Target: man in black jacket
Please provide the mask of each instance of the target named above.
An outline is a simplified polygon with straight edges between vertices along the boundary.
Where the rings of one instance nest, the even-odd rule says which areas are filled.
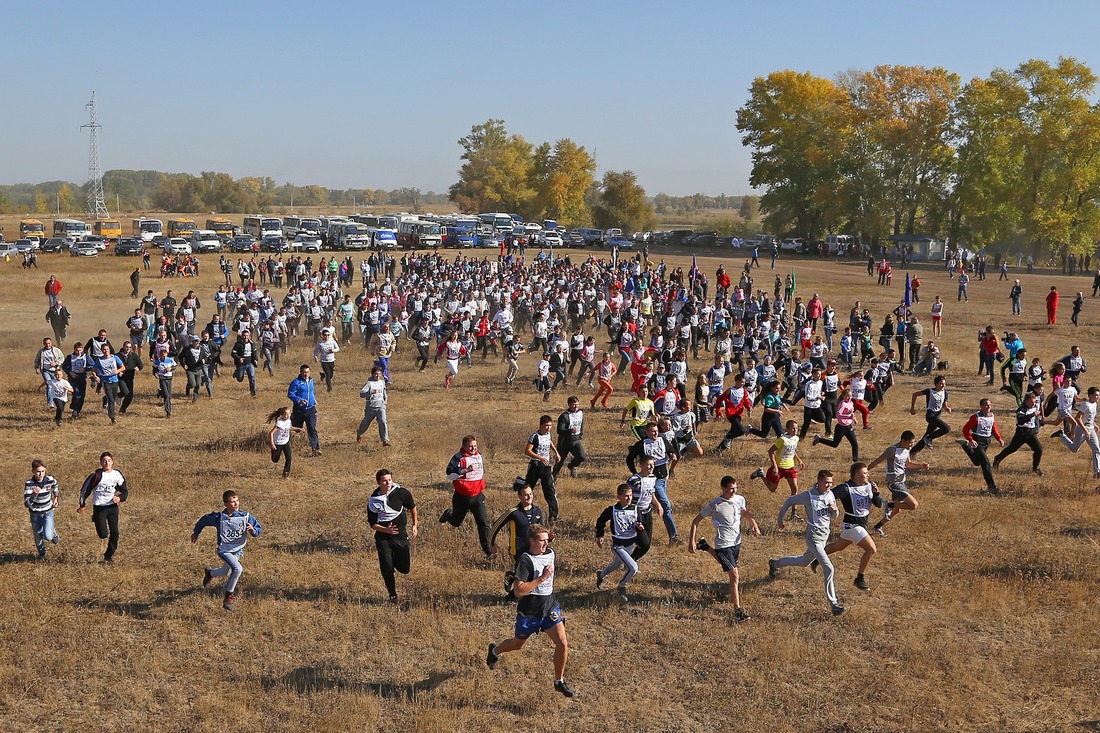
[[[249,330],[242,330],[232,350],[232,355],[235,366],[235,377],[238,382],[243,382],[245,376],[248,376],[250,393],[252,397],[256,396],[255,380],[256,368],[258,361],[258,350],[256,346],[251,340],[251,334]]]
[[[63,343],[67,335],[67,328],[71,319],[71,315],[67,308],[63,305],[62,300],[58,298],[55,303],[47,312],[45,319],[50,324],[54,334],[54,340],[59,345]]]
[[[192,336],[189,345],[179,349],[179,361],[184,367],[187,379],[187,385],[184,396],[192,396],[192,402],[196,402],[199,396],[205,367],[209,359],[209,352],[202,344],[198,336]]]
[[[570,476],[575,478],[577,474],[576,470],[587,458],[582,442],[583,436],[583,419],[584,415],[577,396],[570,396],[567,400],[568,408],[559,415],[556,428],[558,440],[559,461],[552,467],[555,478],[559,474],[568,454],[572,454],[572,458],[569,462],[569,470]]]

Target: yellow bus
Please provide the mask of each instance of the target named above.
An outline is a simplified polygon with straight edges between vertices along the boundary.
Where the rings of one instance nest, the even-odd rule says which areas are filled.
[[[19,228],[21,238],[29,238],[36,237],[41,240],[46,238],[44,226],[42,222],[36,219],[24,219],[20,221]]]
[[[93,233],[102,237],[107,240],[117,241],[122,235],[122,226],[120,220],[100,219],[93,222]]]
[[[205,229],[213,231],[217,234],[220,240],[227,241],[235,235],[234,226],[230,220],[222,217],[216,217],[207,219]]]
[[[197,228],[195,222],[189,219],[170,219],[167,223],[167,236],[171,238],[178,237],[183,238],[190,237]]]

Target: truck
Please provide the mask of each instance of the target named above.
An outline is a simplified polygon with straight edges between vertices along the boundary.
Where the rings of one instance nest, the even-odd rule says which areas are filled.
[[[357,222],[346,222],[330,223],[327,244],[330,250],[354,250],[359,251],[367,249],[370,243],[370,234],[366,226]]]

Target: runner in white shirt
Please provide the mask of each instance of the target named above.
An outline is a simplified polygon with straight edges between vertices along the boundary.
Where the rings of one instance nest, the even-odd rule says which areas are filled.
[[[761,533],[756,521],[747,509],[744,497],[737,495],[737,482],[731,475],[721,478],[721,495],[704,505],[692,522],[688,546],[689,553],[694,554],[698,551],[705,551],[715,558],[729,577],[729,602],[734,608],[734,619],[738,622],[748,621],[750,617],[741,606],[739,592],[739,573],[738,564],[742,537],[741,526],[742,518],[750,522],[753,536],[759,537]],[[698,526],[706,518],[710,518],[715,528],[715,539],[712,547],[705,538],[696,540]]]
[[[1094,479],[1100,479],[1100,441],[1097,436],[1096,427],[1096,421],[1100,389],[1091,386],[1087,391],[1087,399],[1078,403],[1072,419],[1075,426],[1075,432],[1072,438],[1066,435],[1064,430],[1058,430],[1051,436],[1061,440],[1071,452],[1076,453],[1083,444],[1087,443],[1092,451],[1092,470]]]
[[[868,471],[885,462],[887,468],[887,485],[891,493],[891,501],[887,502],[883,518],[873,528],[880,536],[885,537],[884,525],[891,520],[894,515],[904,510],[915,511],[919,505],[906,486],[906,469],[911,468],[929,469],[929,463],[917,463],[910,460],[910,451],[915,441],[915,434],[907,429],[901,434],[899,442],[886,448],[881,455],[868,465]]]

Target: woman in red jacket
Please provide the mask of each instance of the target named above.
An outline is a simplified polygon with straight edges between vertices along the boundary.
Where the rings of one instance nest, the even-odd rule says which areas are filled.
[[[1056,319],[1059,299],[1059,295],[1056,286],[1051,286],[1050,291],[1046,297],[1047,319],[1047,325],[1056,325]]]

